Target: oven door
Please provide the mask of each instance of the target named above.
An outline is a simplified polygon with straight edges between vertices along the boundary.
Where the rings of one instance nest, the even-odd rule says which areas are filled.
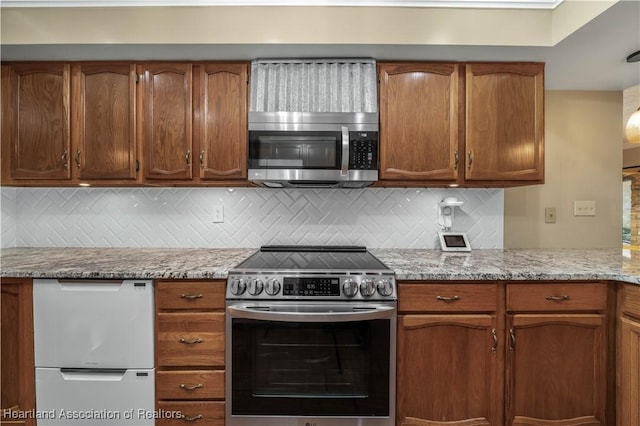
[[[395,424],[395,352],[396,302],[369,303],[342,302],[229,302],[227,306],[226,379],[226,426],[235,426],[255,424],[268,425],[368,425],[385,426]]]

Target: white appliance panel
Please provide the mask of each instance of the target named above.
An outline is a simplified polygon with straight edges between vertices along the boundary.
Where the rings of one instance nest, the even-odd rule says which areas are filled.
[[[81,369],[69,371],[57,368],[36,368],[36,411],[40,417],[37,422],[38,426],[71,426],[75,425],[92,426],[151,426],[155,424],[154,399],[155,373],[154,369],[106,370],[87,370]]]
[[[152,280],[94,281],[35,279],[33,283],[35,365],[39,367],[78,368],[154,368],[154,306]]]

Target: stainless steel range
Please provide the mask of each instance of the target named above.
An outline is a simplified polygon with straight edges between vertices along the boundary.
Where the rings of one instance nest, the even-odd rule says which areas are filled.
[[[230,271],[227,284],[226,361],[226,426],[395,426],[395,382],[397,293],[394,273],[363,247],[345,246],[265,246]]]

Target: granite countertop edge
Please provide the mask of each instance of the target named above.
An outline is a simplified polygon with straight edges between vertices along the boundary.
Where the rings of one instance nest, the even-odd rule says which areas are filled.
[[[640,252],[629,251],[624,255],[620,249],[481,249],[468,253],[446,253],[431,249],[379,249],[371,248],[371,252],[386,265],[395,272],[397,280],[420,281],[503,281],[611,280],[640,285]],[[256,248],[219,249],[199,248],[35,248],[6,248],[0,250],[0,277],[36,278],[97,279],[188,279],[194,280],[227,279],[228,271],[254,252]]]

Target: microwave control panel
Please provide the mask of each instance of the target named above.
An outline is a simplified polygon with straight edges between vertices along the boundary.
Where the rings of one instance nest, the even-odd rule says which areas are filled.
[[[349,169],[356,170],[378,170],[378,132],[371,131],[369,132],[350,132]]]

